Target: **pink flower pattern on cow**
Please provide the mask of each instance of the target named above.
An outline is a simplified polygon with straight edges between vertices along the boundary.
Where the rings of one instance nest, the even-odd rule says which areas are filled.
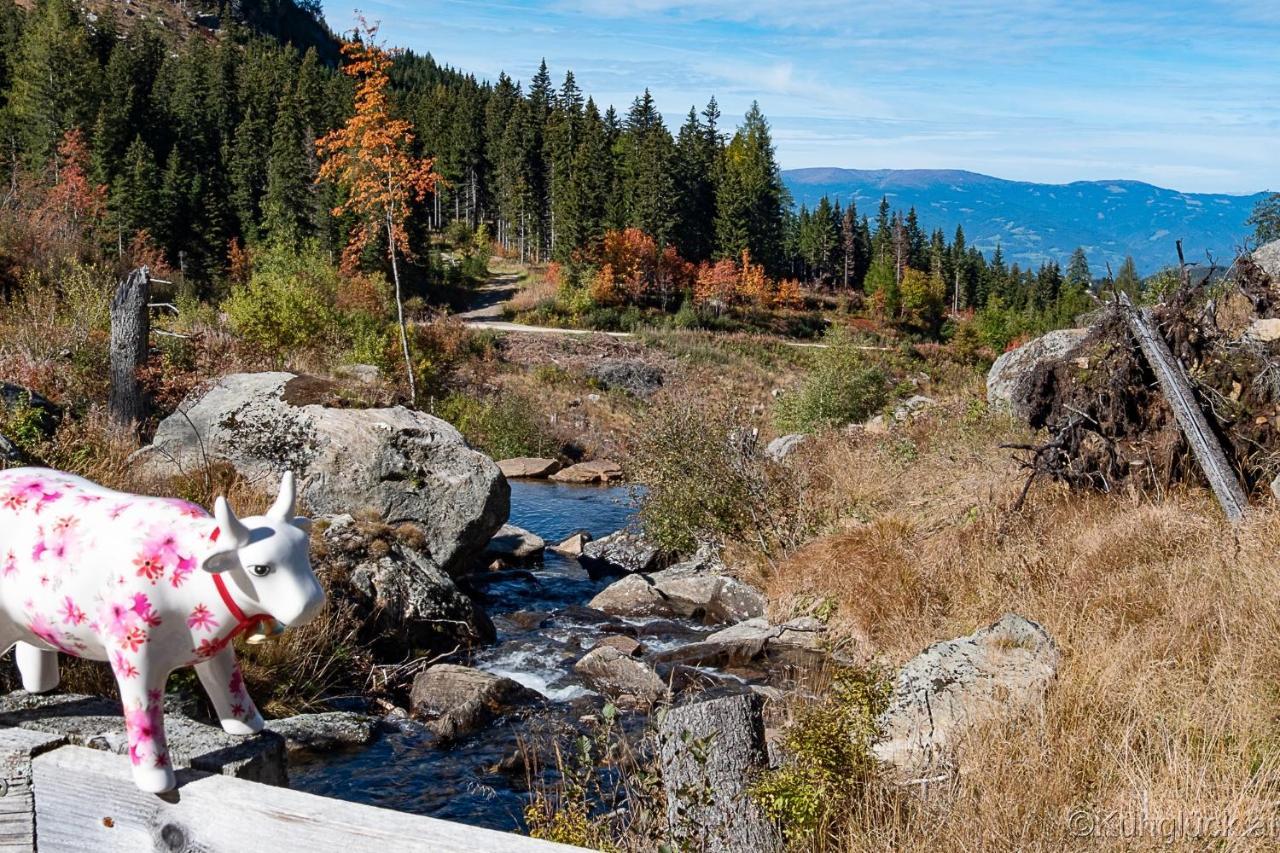
[[[191,612],[187,619],[187,626],[195,630],[210,631],[214,630],[217,624],[214,618],[212,611],[203,603],[199,603]]]

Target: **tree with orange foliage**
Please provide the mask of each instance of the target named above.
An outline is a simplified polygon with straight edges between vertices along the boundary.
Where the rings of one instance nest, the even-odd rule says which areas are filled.
[[[412,403],[416,403],[416,383],[409,348],[397,256],[412,257],[406,226],[413,202],[419,202],[434,189],[438,179],[431,158],[418,158],[412,152],[413,135],[411,122],[393,116],[388,98],[389,74],[395,55],[376,42],[378,27],[360,18],[359,27],[341,49],[346,59],[342,72],[357,81],[354,112],[344,125],[316,141],[321,160],[318,179],[336,183],[344,194],[344,201],[332,210],[335,216],[354,214],[356,221],[343,254],[344,269],[355,269],[364,250],[375,240],[385,238],[394,283],[402,348],[407,371]]]
[[[78,127],[66,133],[59,142],[51,167],[53,186],[48,189],[35,215],[45,235],[67,241],[81,241],[101,224],[105,215],[107,202],[107,186],[92,183],[88,177],[89,155],[83,132]]]
[[[712,303],[721,308],[731,306],[737,297],[740,271],[736,262],[726,257],[712,264],[705,262],[699,267],[694,287],[695,301],[701,304]]]
[[[637,303],[642,301],[648,294],[655,280],[657,268],[658,252],[654,239],[639,228],[627,228],[622,230],[611,230],[604,235],[599,255],[601,269],[609,269],[612,283],[623,300]]]

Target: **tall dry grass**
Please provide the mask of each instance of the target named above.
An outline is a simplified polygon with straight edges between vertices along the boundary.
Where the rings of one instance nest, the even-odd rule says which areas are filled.
[[[961,752],[961,773],[953,785],[921,797],[887,787],[867,794],[875,802],[851,817],[836,838],[815,844],[815,850],[1059,850],[1066,844],[1154,849],[1172,841],[1196,849],[1252,849],[1280,842],[1280,517],[1272,506],[1265,507],[1234,531],[1205,492],[1192,489],[1165,495],[1082,495],[1045,483],[1035,488],[1022,512],[1010,514],[1022,477],[999,443],[1020,438],[1016,426],[976,409],[972,389],[927,418],[889,436],[827,437],[805,459],[825,476],[821,498],[841,510],[842,528],[802,549],[780,564],[758,569],[779,617],[822,601],[836,629],[892,664],[901,664],[932,642],[965,634],[1011,610],[1043,624],[1064,652],[1061,669],[1040,716],[991,727],[970,737]]]

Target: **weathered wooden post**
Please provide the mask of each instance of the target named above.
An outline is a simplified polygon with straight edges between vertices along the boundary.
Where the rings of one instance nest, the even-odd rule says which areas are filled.
[[[681,706],[668,710],[660,728],[662,781],[666,792],[668,824],[679,845],[709,853],[744,851],[767,853],[783,849],[780,831],[748,793],[755,776],[769,766],[760,701],[758,696],[740,695]]]
[[[149,322],[150,278],[148,268],[142,267],[132,271],[120,284],[111,303],[110,380],[108,412],[110,423],[119,429],[134,430],[146,415],[145,400],[137,372],[147,358],[149,347]]]

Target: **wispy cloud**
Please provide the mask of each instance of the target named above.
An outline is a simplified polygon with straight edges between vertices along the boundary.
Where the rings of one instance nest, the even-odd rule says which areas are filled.
[[[427,3],[384,0],[359,5],[391,42],[433,53],[440,61],[492,79],[500,69],[527,81],[544,56],[557,75],[571,68],[586,91],[622,109],[647,85],[671,123],[715,93],[729,118],[757,99],[772,121],[783,166],[918,167],[967,168],[1013,178],[1059,181],[1089,178],[1140,178],[1188,190],[1249,192],[1280,186],[1280,64],[1280,3],[1275,0],[950,0],[497,0],[435,0]],[[326,15],[336,28],[349,26],[354,5],[325,2]]]

